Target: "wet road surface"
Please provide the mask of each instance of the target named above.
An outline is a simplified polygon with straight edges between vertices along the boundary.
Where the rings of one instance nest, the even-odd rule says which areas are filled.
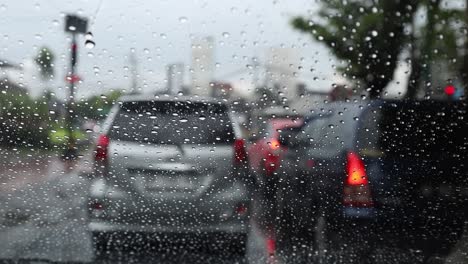
[[[0,259],[45,259],[62,262],[135,263],[361,263],[360,259],[344,245],[338,252],[320,252],[313,250],[311,245],[305,244],[298,245],[289,252],[277,253],[275,249],[274,226],[274,218],[269,209],[256,194],[253,198],[251,225],[247,248],[246,257],[224,248],[214,250],[198,247],[197,240],[191,246],[184,243],[163,243],[157,241],[132,237],[127,241],[110,248],[110,252],[96,255],[91,237],[87,230],[86,194],[91,180],[85,176],[89,162],[86,157],[81,158],[75,170],[65,173],[63,164],[54,155],[26,155],[19,159],[4,159],[0,166],[2,170],[0,178],[1,185],[0,190]],[[389,248],[382,248],[377,245],[367,256],[374,263],[419,263],[423,257],[418,251]],[[433,263],[467,263],[467,243],[465,238],[447,260],[434,258]]]

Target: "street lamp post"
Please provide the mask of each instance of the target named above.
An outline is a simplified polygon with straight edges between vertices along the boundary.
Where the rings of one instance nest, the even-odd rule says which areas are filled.
[[[70,64],[70,68],[69,75],[65,78],[69,84],[69,97],[67,101],[66,110],[66,124],[68,135],[68,139],[67,146],[64,157],[66,159],[72,160],[76,159],[76,144],[73,133],[74,116],[74,110],[73,112],[74,104],[75,84],[79,79],[75,73],[75,69],[77,61],[77,34],[85,34],[87,31],[87,19],[79,17],[75,15],[67,15],[65,18],[65,32],[71,33],[72,38],[71,49]]]

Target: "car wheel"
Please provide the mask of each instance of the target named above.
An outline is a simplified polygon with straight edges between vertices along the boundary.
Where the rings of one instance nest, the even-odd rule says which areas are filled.
[[[107,256],[116,244],[118,240],[117,234],[111,234],[99,232],[93,232],[92,235],[92,239],[94,250],[95,255],[97,259]]]
[[[277,202],[276,219],[274,228],[275,230],[276,248],[279,254],[286,258],[290,259],[291,256],[302,256],[301,251],[310,252],[314,250],[314,217],[310,210],[304,210],[298,213],[298,210],[294,210],[292,205],[288,203],[294,201],[288,201],[285,191],[289,190],[280,185],[276,194]]]
[[[319,263],[336,263],[341,257],[339,256],[345,256],[348,258],[350,263],[373,263],[369,257],[372,250],[372,244],[368,239],[365,233],[369,231],[363,231],[363,229],[355,230],[348,225],[341,224],[335,221],[323,211],[318,216],[315,228],[314,241]]]

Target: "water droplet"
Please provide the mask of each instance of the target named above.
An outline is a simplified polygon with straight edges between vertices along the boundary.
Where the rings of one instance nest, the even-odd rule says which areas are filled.
[[[183,123],[188,122],[188,119],[186,118],[182,118],[178,120]]]
[[[199,119],[201,120],[205,120],[207,118],[204,116],[200,116]]]
[[[186,23],[188,20],[188,18],[183,16],[181,17],[179,17],[179,22],[182,23]]]
[[[95,47],[95,42],[91,40],[89,40],[89,39],[85,41],[85,46],[86,48],[91,49]]]
[[[59,21],[55,19],[53,21],[52,19],[52,23],[54,26],[58,26],[59,25]]]
[[[222,35],[224,38],[229,38],[230,36],[231,35],[227,32],[223,32]]]
[[[166,39],[167,37],[167,35],[163,33],[161,33],[160,36],[162,39]]]
[[[91,32],[87,32],[85,35],[85,39],[87,40],[91,40],[93,38],[93,34]]]
[[[374,31],[371,31],[371,35],[374,37],[378,36],[378,32],[376,30],[372,30]]]

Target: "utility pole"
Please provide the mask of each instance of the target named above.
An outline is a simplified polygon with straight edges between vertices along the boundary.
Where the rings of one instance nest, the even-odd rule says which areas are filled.
[[[70,69],[69,74],[66,78],[66,80],[69,84],[69,96],[67,101],[66,110],[66,124],[68,135],[68,140],[67,147],[65,151],[64,158],[68,160],[73,160],[77,158],[76,151],[76,144],[73,133],[74,125],[74,112],[73,110],[74,106],[75,84],[79,79],[75,72],[77,61],[77,34],[85,34],[87,31],[87,20],[83,18],[73,15],[67,15],[65,18],[65,32],[71,33],[72,40],[71,43]]]
[[[255,90],[258,86],[259,78],[259,67],[261,66],[259,62],[258,57],[254,57],[252,58],[253,76],[253,82],[254,88]]]
[[[137,74],[138,76],[137,63],[138,65],[137,59],[135,53],[136,52],[132,49],[129,56],[129,60],[131,67],[131,71],[132,77],[131,81],[130,94],[135,94],[137,91]]]

